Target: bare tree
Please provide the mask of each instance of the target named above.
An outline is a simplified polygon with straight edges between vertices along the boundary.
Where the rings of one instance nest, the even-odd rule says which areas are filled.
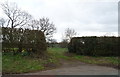
[[[33,19],[29,22],[28,27],[29,28],[33,30],[39,30],[39,21],[34,19]]]
[[[57,40],[55,39],[50,39],[50,43],[57,43]]]
[[[10,22],[10,20],[4,18],[0,18],[0,27],[8,27]]]
[[[56,29],[54,24],[50,22],[48,18],[41,18],[40,20],[39,18],[38,25],[37,29],[41,30],[45,35],[47,40],[49,40],[53,35],[54,32],[55,34]]]
[[[70,41],[72,37],[76,35],[76,33],[74,29],[67,28],[65,31],[65,38],[64,41],[65,39],[68,43]]]
[[[7,17],[6,21],[5,19],[5,25],[3,22],[3,18],[1,22],[2,22],[2,26],[6,27],[10,27],[9,37],[10,39],[11,45],[14,44],[15,41],[14,38],[15,37],[19,36],[19,38],[22,38],[18,41],[22,42],[23,38],[21,37],[24,37],[20,35],[22,34],[18,32],[16,35],[15,28],[17,27],[22,28],[20,27],[25,27],[31,19],[31,15],[24,11],[20,10],[17,6],[18,5],[14,3],[10,3],[6,2],[2,4],[1,4],[3,11]],[[20,49],[21,49],[20,45],[19,48]]]
[[[60,47],[65,48],[67,48],[68,44],[68,40],[64,38],[64,40],[63,38],[61,42],[60,43]]]
[[[6,22],[8,22],[8,26],[12,28],[14,28],[18,26],[21,27],[27,24],[30,19],[31,19],[31,15],[30,15],[26,12],[25,11],[21,11],[17,6],[17,4],[13,3],[4,2],[6,3],[0,5],[2,5],[2,8],[6,16],[8,17],[8,21]]]
[[[4,18],[0,18],[0,27],[4,27],[5,21],[5,19]]]

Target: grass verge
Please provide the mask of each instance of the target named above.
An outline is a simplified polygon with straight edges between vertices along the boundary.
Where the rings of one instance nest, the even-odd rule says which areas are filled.
[[[49,56],[46,58],[41,59],[43,58],[35,58],[28,56],[24,56],[21,54],[14,55],[10,53],[6,53],[2,55],[2,73],[5,74],[17,74],[31,72],[40,71],[50,69],[57,68],[55,67],[59,66],[59,61],[58,63],[57,57],[56,59],[53,55],[55,54],[51,53],[53,54],[47,54],[49,53],[45,54]],[[53,49],[48,49],[48,52],[52,50],[55,50]]]
[[[7,54],[5,55],[3,55],[2,60],[2,64],[3,62],[2,66],[2,70],[3,74],[6,73],[10,73],[8,74],[13,73],[18,73],[29,72],[33,71],[42,70],[44,69],[44,67],[41,62],[40,60],[36,60],[32,58],[24,57],[20,55],[13,55],[15,56]]]
[[[78,56],[74,56],[74,58],[84,62],[96,64],[98,63],[98,64],[102,63],[100,64],[107,63],[118,64],[119,62],[117,57],[99,57],[85,56],[80,56],[76,55]]]

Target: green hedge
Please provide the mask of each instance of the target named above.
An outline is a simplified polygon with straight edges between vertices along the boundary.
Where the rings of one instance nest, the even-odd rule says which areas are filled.
[[[118,56],[119,54],[118,55],[119,49],[120,48],[118,44],[120,43],[119,38],[120,37],[99,37],[93,36],[91,37],[76,37],[72,38],[68,46],[68,48],[69,52],[74,53],[76,53],[82,55],[97,56]]]
[[[2,48],[4,52],[8,51],[12,51],[13,49],[13,51],[22,52],[24,50],[29,52],[29,51],[33,52],[37,54],[41,54],[45,52],[43,51],[46,51],[47,47],[45,38],[44,33],[39,30],[33,30],[18,28],[14,28],[2,27],[2,37],[3,35],[2,40]]]

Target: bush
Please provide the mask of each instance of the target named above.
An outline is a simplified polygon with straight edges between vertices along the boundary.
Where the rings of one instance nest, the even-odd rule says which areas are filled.
[[[118,56],[119,55],[118,52],[119,44],[118,46],[119,42],[118,44],[119,40],[118,42],[119,37],[99,37],[93,36],[95,37],[76,37],[72,38],[68,46],[68,48],[69,52],[74,53],[76,53],[82,55],[97,56]]]

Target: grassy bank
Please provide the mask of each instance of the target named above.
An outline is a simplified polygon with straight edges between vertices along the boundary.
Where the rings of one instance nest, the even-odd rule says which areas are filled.
[[[99,57],[85,56],[79,56],[77,55],[72,58],[76,59],[79,60],[79,61],[87,63],[100,65],[113,67],[118,68],[118,64],[120,64],[120,59],[117,57]]]

